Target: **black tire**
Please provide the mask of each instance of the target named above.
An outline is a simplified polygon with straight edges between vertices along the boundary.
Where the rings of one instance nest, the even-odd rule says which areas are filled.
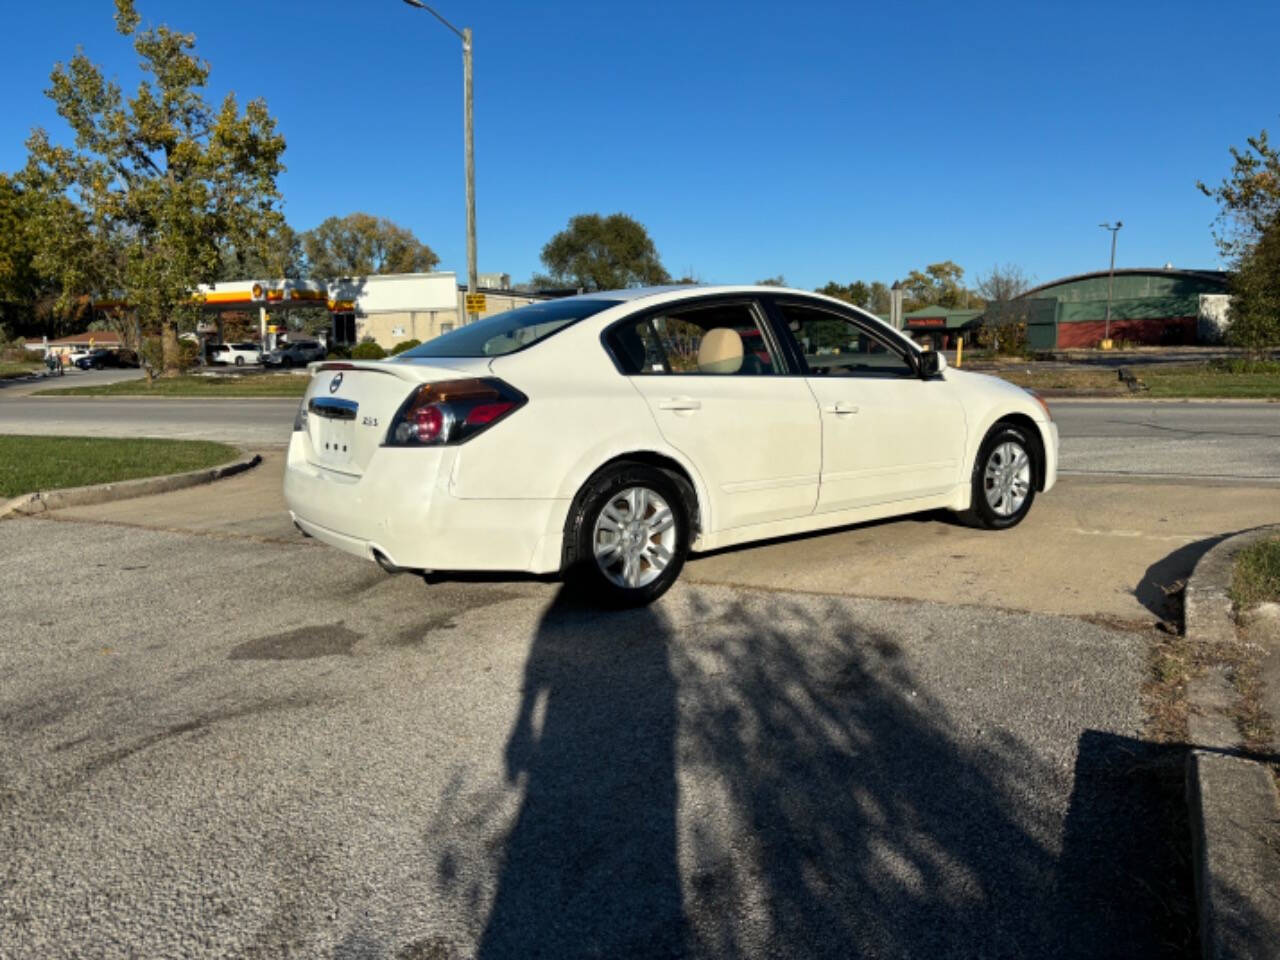
[[[670,473],[645,464],[622,462],[599,470],[575,497],[566,526],[564,577],[566,582],[584,601],[612,608],[643,606],[653,602],[666,592],[679,576],[688,553],[693,507],[689,502],[691,490]],[[642,488],[658,495],[670,509],[674,522],[674,542],[667,565],[655,579],[639,587],[627,587],[615,582],[596,559],[595,546],[596,524],[603,510],[630,488]]]
[[[1032,506],[1042,468],[1039,459],[1039,447],[1024,427],[1010,423],[998,423],[985,437],[975,460],[971,480],[971,503],[969,509],[958,514],[961,520],[971,526],[993,530],[1011,529],[1023,520]],[[1016,444],[1027,457],[1030,467],[1030,475],[1025,498],[1017,509],[1009,515],[996,510],[988,499],[988,487],[987,468],[995,452],[1007,444]]]
[[[291,357],[286,356],[281,359],[281,366],[285,368],[292,368],[293,364],[293,361]]]
[[[240,367],[244,366],[245,362],[244,357],[240,356],[237,356],[234,361],[236,366]]]

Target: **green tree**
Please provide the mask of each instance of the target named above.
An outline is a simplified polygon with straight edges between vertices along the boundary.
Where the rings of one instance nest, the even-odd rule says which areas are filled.
[[[257,247],[242,251],[229,243],[221,251],[220,280],[269,279],[283,278],[298,279],[305,274],[302,237],[286,223],[282,223]]]
[[[981,300],[963,285],[964,269],[951,260],[927,265],[923,271],[913,270],[902,283],[905,290],[904,299],[904,311],[908,312],[933,305],[949,308],[961,308],[972,305],[981,305]]]
[[[535,277],[535,281],[547,286],[571,286],[591,290],[604,290],[665,283],[670,279],[660,260],[657,250],[644,225],[624,214],[616,213],[606,217],[595,214],[582,214],[571,218],[566,229],[552,237],[541,252],[541,259],[550,272],[549,276]]]
[[[1264,226],[1258,239],[1240,261],[1231,281],[1232,300],[1228,310],[1227,341],[1233,345],[1246,348],[1256,356],[1265,354],[1269,349],[1280,346],[1280,213]]]
[[[846,284],[842,284],[832,281],[816,289],[816,292],[839,299],[844,300],[856,306],[867,309],[871,299],[871,287],[863,281],[856,281]]]
[[[1214,238],[1224,259],[1234,262],[1244,258],[1280,213],[1280,152],[1270,145],[1266,130],[1262,130],[1258,136],[1249,138],[1245,149],[1229,147],[1233,162],[1231,174],[1215,187],[1211,188],[1201,181],[1197,181],[1197,188],[1206,195],[1218,201],[1220,209],[1215,221]]]
[[[131,306],[138,328],[160,330],[164,371],[170,375],[180,368],[179,328],[195,326],[200,310],[195,287],[219,278],[222,251],[229,247],[243,251],[258,250],[283,222],[276,183],[285,146],[264,101],[253,99],[242,109],[230,93],[215,110],[204,98],[210,66],[194,55],[195,37],[161,26],[142,29],[132,0],[115,0],[117,31],[131,39],[145,76],[130,98],[81,52],[54,69],[48,94],[74,135],[73,146],[58,146],[38,127],[28,140],[29,158],[23,181],[47,199],[34,221],[40,252],[37,265],[57,278],[64,300],[82,293],[122,297]]]
[[[888,314],[891,309],[891,295],[890,288],[885,284],[879,281],[874,281],[869,285],[868,309],[877,315]]]
[[[788,285],[784,275],[780,274],[757,281],[756,285],[761,286],[788,287]]]
[[[0,312],[0,343],[14,335],[30,323],[36,301],[45,285],[45,279],[35,265],[36,249],[31,234],[31,202],[27,193],[10,177],[0,173]]]
[[[321,279],[381,274],[427,272],[439,264],[439,257],[410,230],[386,219],[359,212],[342,217],[331,217],[301,236],[310,276]]]

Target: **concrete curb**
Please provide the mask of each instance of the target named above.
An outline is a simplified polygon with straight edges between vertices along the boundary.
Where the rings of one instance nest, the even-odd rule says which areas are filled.
[[[1203,957],[1280,960],[1280,806],[1275,783],[1268,765],[1238,756],[1240,736],[1232,713],[1238,696],[1224,668],[1216,666],[1195,679],[1187,690],[1192,709],[1188,727],[1194,748],[1188,757],[1186,789],[1190,813],[1195,881]],[[1240,551],[1261,540],[1280,535],[1280,524],[1250,530],[1222,540],[1199,560],[1186,587],[1184,599],[1185,634],[1195,650],[1239,644],[1229,592],[1235,558]]]
[[[1280,811],[1271,772],[1260,763],[1206,751],[1193,751],[1189,757],[1187,783],[1202,952],[1205,959],[1238,958],[1261,960],[1280,957],[1280,850],[1274,845],[1280,834]]]
[[[0,506],[0,520],[21,516],[30,516],[67,507],[90,505],[162,493],[208,483],[243,472],[259,464],[262,458],[256,453],[218,466],[182,473],[102,484],[29,493],[10,500]]]

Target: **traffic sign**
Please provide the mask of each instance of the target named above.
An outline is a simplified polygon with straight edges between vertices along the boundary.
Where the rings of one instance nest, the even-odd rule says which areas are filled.
[[[465,297],[465,305],[467,313],[481,313],[485,311],[486,307],[486,295],[482,293],[468,294]]]

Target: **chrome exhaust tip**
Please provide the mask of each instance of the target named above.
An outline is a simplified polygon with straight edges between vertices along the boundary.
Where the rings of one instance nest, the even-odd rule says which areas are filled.
[[[372,552],[374,559],[381,568],[388,574],[394,575],[407,572],[406,568],[399,567],[391,562],[381,551],[374,549]]]

